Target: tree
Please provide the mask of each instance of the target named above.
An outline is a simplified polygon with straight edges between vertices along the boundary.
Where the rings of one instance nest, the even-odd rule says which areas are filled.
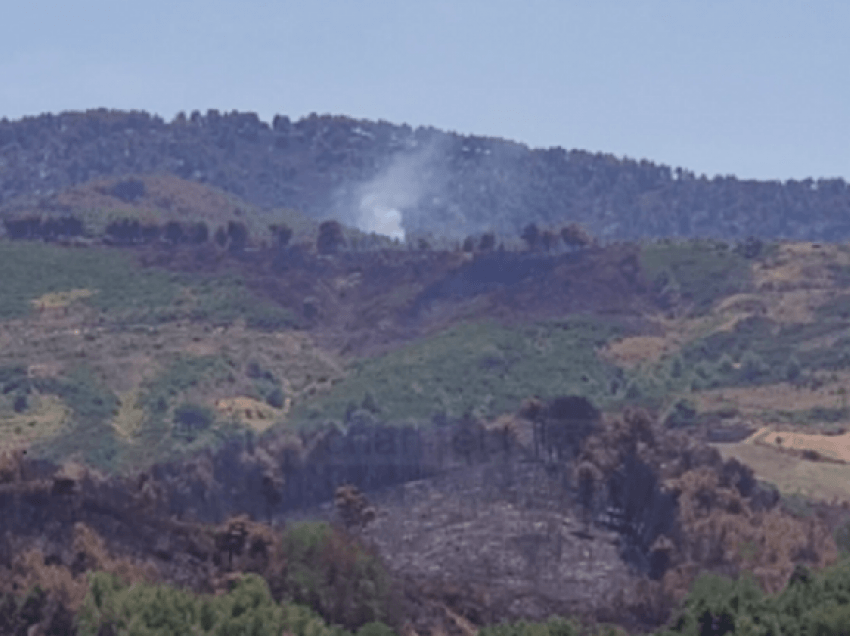
[[[142,224],[139,232],[141,241],[147,244],[156,242],[161,237],[162,229],[156,223]]]
[[[696,408],[692,401],[685,399],[680,399],[675,402],[664,419],[664,425],[668,428],[680,428],[690,426],[695,422],[697,414]]]
[[[288,226],[284,224],[273,224],[268,227],[274,239],[275,245],[278,249],[283,249],[288,245],[293,235],[293,230]]]
[[[129,203],[145,196],[146,192],[146,187],[144,182],[138,179],[131,178],[117,182],[108,193],[126,203]]]
[[[316,245],[317,251],[321,254],[336,254],[345,244],[345,239],[342,226],[339,222],[331,220],[323,222],[319,227],[319,232]]]
[[[38,217],[30,217],[15,219],[4,219],[3,223],[9,238],[14,240],[29,239],[33,239],[39,237],[41,232],[41,219]]]
[[[521,238],[527,243],[528,247],[532,251],[536,249],[540,239],[540,231],[538,227],[535,223],[530,223],[522,230]]]
[[[248,231],[244,223],[229,220],[227,230],[227,236],[229,240],[229,250],[232,252],[240,252],[244,250],[247,245],[248,237]]]
[[[770,368],[758,354],[752,351],[747,351],[741,358],[740,374],[742,379],[748,382],[756,382],[766,377],[770,372]]]
[[[223,227],[219,227],[216,231],[214,235],[214,239],[216,243],[219,247],[224,248],[226,245],[228,238],[227,231]]]
[[[481,251],[489,251],[494,249],[496,240],[494,232],[487,232],[482,235],[480,240],[479,247]]]
[[[561,237],[564,244],[570,247],[584,248],[590,246],[594,243],[593,238],[588,234],[586,230],[576,223],[572,223],[565,227],[561,231]]]
[[[802,367],[798,358],[792,353],[785,366],[784,373],[785,377],[789,382],[793,382],[799,379],[802,371]]]
[[[175,221],[171,221],[165,224],[163,235],[165,241],[173,245],[181,244],[186,242],[187,238],[186,234],[181,223]]]
[[[601,471],[592,462],[585,460],[578,465],[576,472],[578,487],[579,502],[582,508],[585,527],[585,532],[587,532],[591,523],[595,497],[597,486],[601,479],[602,475]]]
[[[209,409],[200,405],[189,403],[184,403],[175,410],[174,415],[174,420],[177,427],[177,432],[185,436],[191,441],[198,432],[209,428],[212,424],[215,418],[213,412]]]
[[[547,229],[543,231],[540,235],[540,243],[544,250],[548,252],[555,248],[557,244],[558,240],[558,236],[552,231]]]
[[[207,224],[202,221],[193,224],[188,228],[187,237],[188,242],[194,244],[202,244],[207,242],[209,238],[209,230]]]

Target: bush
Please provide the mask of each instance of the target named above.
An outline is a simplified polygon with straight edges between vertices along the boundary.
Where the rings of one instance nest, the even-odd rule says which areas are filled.
[[[696,422],[697,410],[693,402],[687,399],[680,399],[673,404],[666,415],[663,421],[666,428],[680,428],[690,426]]]
[[[177,432],[193,438],[195,433],[208,429],[213,423],[215,419],[214,413],[209,409],[201,405],[190,403],[184,403],[176,408],[174,414],[174,421],[177,426]]]
[[[342,421],[351,403],[361,404],[368,391],[375,398],[363,406],[385,420],[430,419],[434,413],[444,412],[450,417],[460,417],[468,411],[491,417],[519,408],[524,399],[535,394],[547,399],[569,392],[583,395],[603,409],[614,400],[610,388],[613,380],[622,381],[624,372],[597,356],[597,349],[616,333],[616,328],[600,322],[571,320],[562,322],[548,322],[511,328],[488,321],[462,324],[409,344],[383,355],[353,362],[345,379],[330,389],[295,406],[291,417],[295,422],[307,420],[309,410],[315,409],[321,418]]]
[[[806,633],[812,636],[843,636],[847,634],[850,629],[850,605],[843,603],[830,603],[830,604],[819,607],[809,613],[807,629]]]
[[[275,408],[283,408],[285,401],[285,396],[281,388],[277,387],[267,394],[266,398],[266,402],[271,406]]]
[[[784,378],[790,382],[793,382],[799,379],[802,369],[799,359],[794,355],[792,355],[786,364],[784,370]]]
[[[846,521],[835,530],[834,537],[837,547],[842,554],[850,554],[850,521]]]
[[[396,636],[394,631],[386,624],[379,622],[371,622],[362,626],[357,632],[357,636]]]
[[[580,636],[583,632],[579,623],[574,620],[566,619],[559,617],[553,617],[544,623],[532,623],[521,620],[514,623],[507,623],[483,626],[479,632],[479,636]]]
[[[389,575],[377,557],[338,530],[323,522],[304,522],[292,524],[284,533],[283,549],[287,567],[282,580],[278,582],[284,597],[297,603],[308,605],[330,623],[339,624],[352,630],[377,621],[393,624],[396,617],[393,591]]]
[[[768,633],[748,630],[755,623],[765,626],[777,620],[769,599],[765,599],[764,595],[753,579],[747,576],[734,580],[712,574],[704,574],[695,581],[690,592],[673,624],[672,633],[690,636],[715,635],[750,633]],[[775,628],[773,633],[781,633]]]
[[[757,354],[751,351],[747,351],[741,358],[740,375],[742,379],[747,382],[757,382],[770,374],[770,369],[761,357]]]
[[[215,597],[197,595],[167,586],[138,583],[132,586],[124,586],[114,575],[99,572],[89,574],[89,589],[78,615],[78,633],[82,636],[94,636],[107,633],[119,636],[184,636],[189,633],[213,636],[247,635],[256,636],[278,636],[287,631],[299,636],[332,636],[336,630],[332,630],[317,617],[304,608],[288,606],[282,607],[272,599],[267,583],[255,574],[244,575],[227,594]]]

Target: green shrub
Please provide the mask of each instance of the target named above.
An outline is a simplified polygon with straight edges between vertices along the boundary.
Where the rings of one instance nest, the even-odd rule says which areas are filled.
[[[816,608],[808,613],[807,620],[807,629],[805,633],[811,636],[846,636],[850,631],[850,604],[842,603],[843,604],[831,603]]]
[[[269,392],[266,396],[266,402],[271,406],[275,408],[282,408],[285,403],[285,395],[280,387],[276,387]]]
[[[176,427],[175,433],[194,439],[197,432],[208,429],[213,423],[215,419],[215,414],[208,408],[201,405],[190,403],[184,403],[176,408],[174,414],[174,420]]]
[[[802,367],[800,362],[796,355],[789,356],[789,358],[784,368],[784,375],[786,380],[793,382],[799,379],[802,371]]]
[[[580,625],[577,621],[560,617],[551,617],[546,623],[534,623],[521,620],[514,623],[504,623],[483,626],[479,632],[479,636],[580,636],[583,632]]]
[[[379,622],[371,622],[364,625],[356,632],[357,636],[396,636],[395,632],[386,624]]]
[[[702,636],[706,634],[767,634],[771,632],[762,631],[777,620],[771,599],[766,598],[752,578],[746,575],[736,581],[713,574],[703,574],[694,583],[680,610],[672,623],[672,628],[667,632],[689,636]],[[774,633],[780,633],[774,625]]]
[[[755,383],[764,378],[770,374],[770,368],[761,357],[756,353],[748,350],[742,357],[740,363],[740,378],[746,382]]]
[[[690,241],[646,244],[641,248],[640,261],[641,269],[646,280],[657,282],[656,289],[662,302],[675,303],[680,298],[690,304],[694,313],[701,314],[708,311],[715,300],[746,289],[751,281],[750,264],[741,255],[721,248],[709,241],[692,240]]]
[[[666,414],[663,421],[666,428],[681,428],[690,426],[696,423],[697,415],[697,410],[693,402],[687,399],[678,399],[670,408]]]
[[[291,417],[294,422],[308,421],[311,410],[320,418],[342,421],[350,404],[361,404],[367,394],[373,395],[367,409],[390,421],[423,420],[443,411],[451,418],[474,412],[488,418],[518,408],[524,399],[535,394],[548,398],[569,393],[586,396],[601,407],[612,403],[611,382],[622,379],[623,371],[599,358],[596,351],[618,332],[615,327],[597,321],[572,320],[561,322],[549,322],[509,328],[489,321],[461,324],[378,357],[353,362],[345,379],[328,391],[302,402],[294,408]]]
[[[84,365],[72,369],[63,376],[37,380],[34,385],[42,393],[51,393],[59,396],[72,411],[73,415],[63,429],[54,437],[34,443],[33,454],[52,460],[63,460],[75,454],[86,463],[108,471],[114,468],[121,446],[110,423],[119,406],[119,401],[116,395],[106,387],[95,371]]]
[[[216,355],[204,356],[191,356],[185,355],[178,358],[173,362],[157,376],[144,384],[142,394],[139,399],[141,405],[150,411],[162,411],[162,405],[168,406],[174,398],[188,390],[201,385],[215,384],[224,381],[231,372],[231,367],[225,357]]]
[[[297,636],[347,636],[343,630],[331,628],[307,608],[291,605],[282,606],[275,602],[265,581],[255,574],[245,574],[229,592],[220,596],[195,595],[190,592],[163,585],[140,583],[129,586],[122,584],[114,575],[97,572],[89,574],[89,589],[78,615],[78,633],[82,636],[95,636],[108,632],[117,636],[184,636],[191,634],[210,636],[277,636],[288,631]]]
[[[284,598],[310,607],[330,623],[341,625],[352,630],[377,621],[393,624],[397,621],[395,599],[390,576],[377,557],[339,531],[323,522],[302,522],[293,524],[284,531],[283,548],[287,567],[282,580],[274,584],[280,587]]]

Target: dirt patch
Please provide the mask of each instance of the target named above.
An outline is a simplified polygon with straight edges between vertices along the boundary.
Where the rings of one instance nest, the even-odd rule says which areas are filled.
[[[758,290],[769,290],[820,289],[835,287],[834,273],[830,266],[850,266],[850,254],[837,245],[802,242],[778,245],[776,253],[763,262],[756,263],[753,268],[754,282]]]
[[[55,205],[63,209],[80,210],[111,210],[118,214],[126,214],[160,222],[171,220],[190,220],[225,221],[229,219],[238,220],[235,211],[237,207],[246,205],[233,196],[208,185],[203,185],[168,175],[141,175],[134,177],[126,177],[92,181],[70,189],[55,197]],[[138,197],[127,200],[116,195],[116,186],[129,180],[139,181],[143,184]]]
[[[41,395],[30,399],[32,406],[25,413],[0,413],[0,443],[27,444],[45,436],[53,434],[61,428],[71,413],[60,398],[50,395]]]
[[[783,453],[763,445],[746,442],[735,444],[709,444],[720,452],[724,459],[734,458],[752,468],[757,478],[773,484],[784,494],[799,494],[825,502],[842,501],[850,501],[850,465],[828,462],[815,462],[806,460],[801,457]]]
[[[75,289],[67,291],[47,293],[38,298],[31,301],[33,306],[36,310],[41,311],[66,307],[76,301],[91,297],[95,293],[91,290],[87,289]]]
[[[850,373],[837,373],[837,381],[828,383],[815,390],[786,383],[744,388],[727,388],[702,391],[693,396],[700,410],[711,411],[726,407],[733,407],[744,413],[755,415],[761,412],[780,411],[800,411],[817,408],[838,408],[842,407],[841,398],[837,391],[850,380]]]
[[[798,433],[783,431],[769,431],[760,433],[750,443],[777,449],[784,449],[803,452],[808,451],[816,453],[808,457],[820,457],[845,462],[850,462],[850,434],[832,436]]]
[[[139,391],[129,391],[119,396],[120,402],[119,410],[113,421],[113,426],[118,433],[124,438],[129,440],[133,438],[133,434],[140,428],[144,421],[145,417],[145,410],[138,405]]]
[[[646,362],[655,362],[678,347],[667,338],[656,336],[635,336],[626,338],[610,343],[601,351],[601,355],[613,363],[628,368],[632,368]]]
[[[101,325],[95,316],[73,309],[68,316],[55,320],[42,319],[10,321],[0,325],[0,367],[26,365],[32,378],[60,377],[67,370],[83,365],[93,370],[106,386],[121,398],[120,408],[111,425],[124,437],[132,436],[147,414],[136,404],[147,382],[154,380],[179,358],[220,355],[233,365],[233,383],[195,387],[193,398],[212,405],[218,399],[251,392],[254,381],[246,376],[246,368],[252,360],[277,378],[285,395],[291,400],[310,390],[316,391],[331,385],[343,376],[342,365],[333,356],[315,346],[309,334],[280,332],[273,333],[251,330],[244,327],[216,328],[190,323],[170,323],[153,327],[142,327],[120,330]],[[31,401],[33,406],[21,414],[3,411],[0,415],[0,440],[19,442],[36,440],[56,431],[66,419],[68,410],[61,401],[49,395],[41,395]],[[259,402],[248,407],[253,418],[239,418],[261,431],[285,417],[287,409],[275,409]]]
[[[287,399],[282,409],[277,409],[257,400],[245,397],[219,399],[216,403],[216,409],[221,413],[239,420],[241,424],[248,426],[258,432],[262,432],[271,427],[273,423],[283,418],[288,411],[292,401]]]

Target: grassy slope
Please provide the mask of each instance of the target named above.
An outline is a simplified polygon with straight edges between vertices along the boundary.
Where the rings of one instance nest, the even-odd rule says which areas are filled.
[[[598,351],[618,337],[617,329],[599,322],[565,320],[508,327],[491,322],[464,323],[381,356],[351,363],[344,378],[307,342],[270,340],[251,326],[278,329],[294,324],[286,310],[255,297],[239,277],[215,278],[138,267],[131,252],[103,248],[71,249],[37,243],[0,243],[0,269],[11,274],[0,279],[0,318],[23,319],[34,328],[30,345],[5,348],[0,367],[57,360],[60,377],[34,384],[28,410],[15,414],[13,390],[0,401],[0,435],[22,438],[38,429],[48,433],[71,421],[89,431],[74,442],[92,448],[100,430],[106,440],[93,455],[121,457],[127,444],[167,451],[175,408],[188,400],[213,409],[217,397],[247,396],[262,401],[277,388],[295,404],[286,421],[298,424],[344,419],[354,409],[374,405],[378,418],[396,422],[427,420],[440,413],[455,418],[467,413],[489,418],[516,408],[525,397],[582,393],[604,407],[633,401],[665,408],[675,399],[688,398],[700,408],[726,410],[763,424],[768,420],[799,426],[827,420],[834,426],[847,417],[839,395],[850,363],[848,294],[844,289],[848,256],[841,248],[814,250],[792,245],[773,247],[751,261],[717,243],[646,244],[640,257],[644,279],[660,281],[658,293],[674,288],[672,317],[657,317],[659,346],[643,362],[624,364],[614,355],[601,356]],[[36,356],[38,337],[58,339],[33,301],[87,310],[90,320],[111,326],[114,334],[100,333],[86,344],[86,360],[77,360],[56,341]],[[248,324],[235,348],[212,328],[243,318]],[[101,400],[102,414],[84,416],[75,399]],[[189,373],[202,360],[215,360],[216,373]],[[266,370],[268,377],[247,372],[251,358]],[[782,400],[791,389],[788,380],[794,380],[795,400]],[[122,374],[135,374],[132,382],[115,383]],[[185,320],[196,320],[198,328],[178,327]],[[807,306],[799,306],[803,285]]]
[[[215,278],[182,275],[155,268],[140,268],[131,253],[117,249],[103,248],[74,249],[33,242],[10,243],[2,242],[0,246],[0,269],[4,274],[0,279],[0,320],[25,317],[37,312],[35,302],[48,294],[85,290],[78,301],[101,312],[104,316],[126,323],[141,323],[152,324],[182,318],[229,324],[238,318],[259,322],[276,321],[278,327],[292,326],[295,322],[294,316],[282,308],[255,298],[238,278]]]
[[[392,421],[427,419],[438,413],[457,418],[468,412],[484,417],[491,417],[517,408],[522,400],[535,394],[546,398],[569,393],[584,393],[602,405],[612,400],[611,385],[620,375],[617,368],[602,361],[596,354],[596,348],[602,346],[616,331],[613,326],[585,321],[549,322],[511,329],[487,321],[458,325],[443,332],[377,358],[359,361],[350,366],[348,377],[330,391],[298,406],[293,413],[293,419],[321,420],[326,419],[344,420],[347,410],[362,405],[367,394],[371,394],[378,409],[378,417]]]
[[[53,459],[75,454],[102,467],[114,467],[128,460],[168,450],[171,416],[179,403],[193,396],[213,407],[215,394],[225,394],[229,383],[243,390],[257,382],[245,377],[243,353],[232,356],[237,382],[223,382],[219,372],[214,381],[188,372],[192,364],[174,369],[176,358],[206,359],[192,351],[210,354],[227,348],[227,337],[214,327],[241,321],[257,331],[249,340],[264,344],[265,352],[250,344],[241,350],[260,359],[272,355],[293,360],[296,369],[288,384],[303,385],[303,370],[312,364],[296,360],[313,357],[310,352],[280,353],[282,345],[267,332],[289,328],[296,323],[289,310],[254,296],[240,279],[182,275],[155,268],[139,268],[131,252],[105,248],[68,248],[34,242],[0,243],[0,343],[0,369],[23,369],[23,382],[5,384],[0,402],[0,443],[23,443],[47,436],[52,438],[35,446]],[[142,423],[128,444],[126,431],[116,430],[112,421],[141,406],[144,413],[133,416]],[[148,394],[158,390],[166,405],[161,417],[153,417]],[[29,366],[49,369],[38,377],[26,379]],[[283,383],[280,360],[267,362],[278,370],[273,382]],[[260,399],[274,387],[254,391]],[[188,319],[194,322],[194,329],[179,326]]]

